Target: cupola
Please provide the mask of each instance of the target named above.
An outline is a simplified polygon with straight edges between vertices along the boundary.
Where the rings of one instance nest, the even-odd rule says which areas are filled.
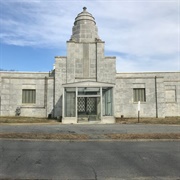
[[[88,12],[86,7],[84,7],[82,12],[78,14],[76,18],[75,19],[74,25],[72,31],[72,35],[70,40],[72,41],[79,42],[94,42],[98,39],[99,39],[97,26],[96,25],[95,18]]]

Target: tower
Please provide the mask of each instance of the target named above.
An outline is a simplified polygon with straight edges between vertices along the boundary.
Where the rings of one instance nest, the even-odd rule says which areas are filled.
[[[113,116],[113,87],[115,83],[115,77],[116,73],[115,66],[116,57],[104,57],[104,46],[105,42],[100,39],[98,33],[98,29],[96,25],[95,19],[92,14],[88,12],[86,7],[84,7],[82,12],[78,14],[75,19],[74,24],[72,30],[72,34],[69,41],[67,41],[67,57],[62,57],[60,56],[56,57],[55,74],[55,85],[56,107],[56,115],[58,115],[62,109],[63,122],[78,122],[78,119],[84,119],[91,120],[89,119],[102,120],[104,116]],[[59,101],[59,97],[63,97],[63,102]]]

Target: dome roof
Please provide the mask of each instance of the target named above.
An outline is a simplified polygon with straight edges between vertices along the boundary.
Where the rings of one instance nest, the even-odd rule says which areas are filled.
[[[82,24],[82,22],[87,23],[92,23],[96,24],[95,19],[92,15],[92,14],[86,11],[88,9],[85,7],[83,7],[83,11],[77,15],[77,17],[75,19],[74,25],[78,24],[80,20]]]
[[[76,18],[75,19],[74,25],[72,31],[72,35],[70,40],[72,41],[79,42],[95,42],[97,38],[98,39],[99,39],[97,26],[96,25],[95,18],[88,12],[86,7],[84,7],[82,12],[78,14]]]

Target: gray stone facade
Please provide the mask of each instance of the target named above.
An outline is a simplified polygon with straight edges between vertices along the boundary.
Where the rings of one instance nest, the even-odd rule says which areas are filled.
[[[137,117],[137,99],[141,98],[141,117],[155,117],[180,116],[180,72],[160,72],[128,73],[116,73],[116,57],[108,57],[104,56],[104,50],[105,42],[99,38],[98,31],[94,17],[83,7],[83,11],[76,16],[72,31],[72,35],[69,41],[67,41],[67,57],[59,56],[55,57],[55,68],[52,72],[42,73],[7,72],[0,72],[0,116],[13,116],[17,115],[17,109],[20,108],[20,116],[39,117],[47,117],[62,118],[62,123],[77,123],[81,120],[89,121],[94,120],[104,123],[114,123],[114,117]]]
[[[0,115],[3,116],[15,116],[16,112],[16,110],[19,106],[21,109],[21,116],[47,117],[49,113],[51,113],[52,109],[53,99],[53,78],[49,76],[49,73],[29,73],[9,72],[1,72],[0,75],[0,98],[1,96],[0,103]],[[22,90],[24,89],[35,89],[36,91],[36,103],[34,104],[23,104],[22,101]]]
[[[153,72],[149,73],[145,72],[146,73],[117,73],[116,76],[116,106],[115,104],[116,109],[115,112],[116,112],[115,116],[120,117],[118,116],[133,117],[137,117],[137,102],[133,102],[133,88],[145,88],[146,92],[146,102],[141,103],[141,116],[146,117],[153,117],[180,116],[180,108],[179,110],[180,102],[180,82],[179,80],[180,76],[180,72]],[[157,97],[155,96],[157,92]]]

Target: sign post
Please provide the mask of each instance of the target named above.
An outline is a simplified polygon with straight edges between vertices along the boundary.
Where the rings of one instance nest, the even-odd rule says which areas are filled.
[[[138,101],[138,122],[139,124],[140,114],[140,101]]]

